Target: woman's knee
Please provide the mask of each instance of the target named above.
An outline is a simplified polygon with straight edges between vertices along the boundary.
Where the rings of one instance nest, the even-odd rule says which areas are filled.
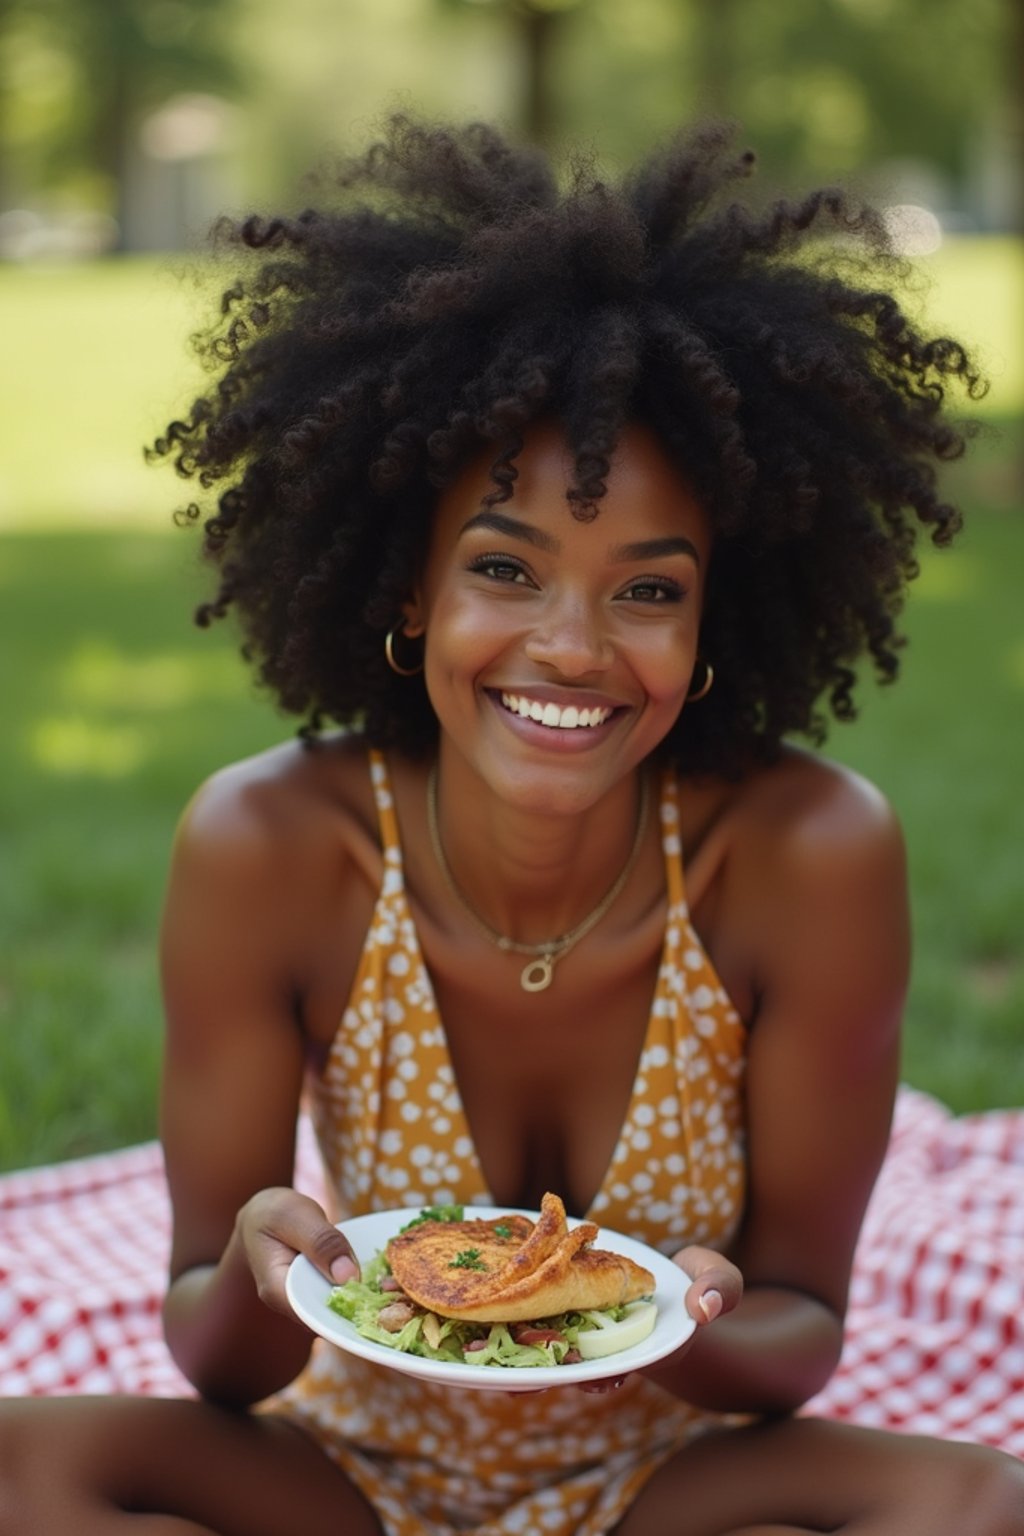
[[[0,1400],[0,1536],[38,1536],[40,1527],[32,1491],[33,1483],[38,1476],[45,1435],[44,1425],[37,1406],[27,1400]],[[51,1439],[49,1453],[52,1461],[55,1449]]]
[[[979,1517],[978,1536],[1020,1536],[1024,1531],[1024,1463],[1003,1453],[984,1450],[978,1460],[982,1463],[977,1472],[977,1494],[975,1502]]]
[[[943,1447],[943,1453],[935,1470],[937,1486],[929,1491],[929,1497],[944,1513],[944,1529],[956,1530],[958,1536],[1024,1536],[1024,1463],[1002,1452],[978,1445],[951,1443]]]

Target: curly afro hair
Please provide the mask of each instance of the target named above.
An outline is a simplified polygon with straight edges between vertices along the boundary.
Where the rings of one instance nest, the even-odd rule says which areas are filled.
[[[715,667],[715,689],[671,731],[664,749],[683,771],[734,775],[774,754],[789,732],[823,740],[827,717],[852,718],[856,661],[867,653],[883,681],[898,673],[897,622],[921,524],[946,544],[960,521],[936,491],[936,462],[959,456],[966,437],[942,415],[951,383],[976,396],[984,387],[958,343],[918,335],[892,294],[903,274],[876,215],[830,189],[754,211],[728,195],[754,161],[731,150],[731,130],[713,124],[680,137],[613,186],[582,157],[572,161],[564,188],[538,150],[513,146],[489,126],[437,127],[396,115],[380,142],[336,170],[328,207],[220,226],[241,274],[223,296],[220,322],[196,340],[214,376],[210,389],[151,449],[218,497],[204,525],[204,550],[220,570],[218,591],[195,615],[202,625],[237,610],[248,656],[283,708],[302,717],[307,737],[331,721],[360,729],[371,744],[421,755],[436,741],[437,724],[421,681],[395,677],[382,646],[425,556],[436,494],[487,444],[493,446],[493,501],[510,497],[526,427],[540,417],[559,420],[576,459],[570,511],[584,520],[597,516],[618,432],[631,420],[652,428],[708,509],[716,537],[700,649]]]

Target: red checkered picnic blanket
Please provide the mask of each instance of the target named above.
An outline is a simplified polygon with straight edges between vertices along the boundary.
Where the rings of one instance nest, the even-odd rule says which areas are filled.
[[[862,1423],[984,1441],[1024,1457],[1024,1109],[955,1118],[937,1101],[907,1088],[900,1092],[890,1149],[870,1205],[856,1257],[846,1345],[839,1370],[808,1411]],[[0,1178],[0,1395],[122,1391],[166,1396],[189,1392],[162,1344],[159,1314],[169,1235],[169,1212],[159,1147],[149,1144],[119,1152]],[[315,1194],[318,1176],[312,1137],[304,1121],[299,1140],[299,1183]]]

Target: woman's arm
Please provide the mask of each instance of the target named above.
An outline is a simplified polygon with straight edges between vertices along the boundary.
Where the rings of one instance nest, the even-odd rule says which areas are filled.
[[[650,1373],[670,1389],[705,1407],[768,1412],[794,1410],[822,1387],[839,1361],[850,1271],[863,1213],[885,1151],[898,1072],[900,1020],[908,973],[909,935],[903,843],[895,818],[877,792],[851,775],[801,762],[783,793],[768,796],[759,817],[765,834],[753,838],[732,872],[727,909],[752,940],[753,979],[759,1002],[750,1037],[747,1083],[749,1193],[744,1222],[732,1254],[746,1282],[741,1303],[712,1327],[699,1329],[691,1348]]]
[[[187,812],[176,840],[161,945],[167,1029],[161,1120],[174,1223],[171,1277],[164,1313],[167,1342],[180,1368],[205,1396],[234,1403],[254,1402],[291,1380],[306,1361],[312,1341],[307,1329],[285,1311],[282,1280],[294,1251],[305,1251],[326,1269],[348,1249],[316,1203],[291,1191],[295,1137],[306,1050],[301,1024],[295,962],[302,949],[288,830],[279,823],[272,785],[247,783],[234,769],[209,781]]]

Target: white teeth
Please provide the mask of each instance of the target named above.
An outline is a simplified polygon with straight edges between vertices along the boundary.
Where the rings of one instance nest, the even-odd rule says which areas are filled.
[[[589,709],[570,705],[563,708],[552,702],[545,704],[527,697],[508,693],[501,693],[501,702],[505,708],[523,718],[530,719],[551,728],[565,729],[590,728],[604,723],[613,714],[611,709],[596,707]]]

